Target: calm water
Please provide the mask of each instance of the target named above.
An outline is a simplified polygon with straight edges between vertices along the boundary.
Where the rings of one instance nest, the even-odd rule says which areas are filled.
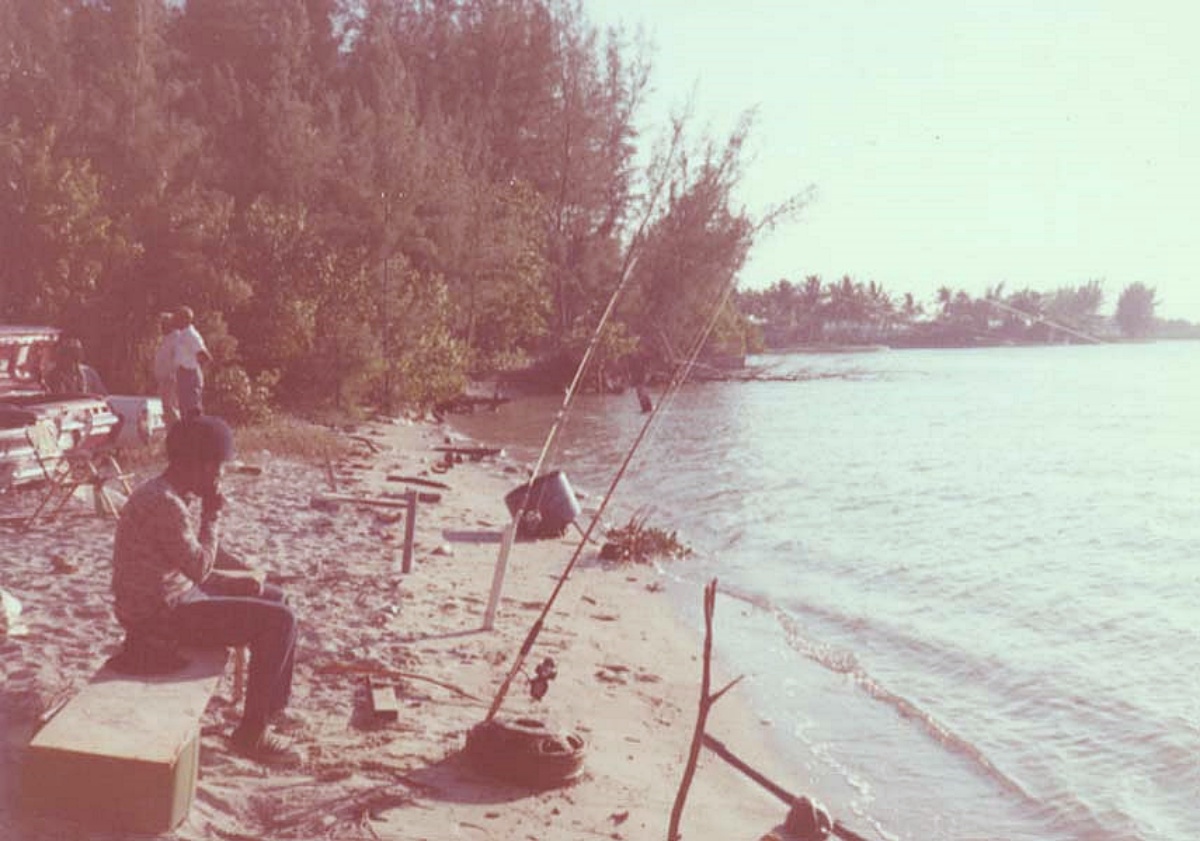
[[[807,381],[696,385],[681,392],[642,447],[611,503],[613,519],[650,505],[651,523],[676,530],[701,556],[671,567],[681,611],[699,612],[699,584],[720,578],[716,636],[732,670],[753,678],[739,689],[770,722],[794,774],[784,785],[820,798],[848,825],[867,835],[898,839],[1198,839],[1200,830],[1200,342],[1151,345],[893,352],[761,358],[778,371],[823,375]],[[576,401],[553,460],[579,488],[602,493],[644,419],[630,395]],[[456,422],[465,433],[532,461],[561,400],[525,401]],[[715,734],[736,750],[737,734]]]

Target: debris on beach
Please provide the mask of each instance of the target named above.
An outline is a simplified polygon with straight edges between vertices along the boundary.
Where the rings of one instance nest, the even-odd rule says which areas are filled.
[[[0,588],[0,639],[7,637],[20,637],[29,634],[29,628],[23,623],[21,616],[23,608],[21,602],[13,595],[6,590]]]

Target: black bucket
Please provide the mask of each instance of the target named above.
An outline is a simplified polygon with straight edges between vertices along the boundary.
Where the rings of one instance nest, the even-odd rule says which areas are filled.
[[[561,471],[552,471],[509,492],[505,497],[505,502],[511,516],[516,517],[524,503],[525,515],[517,525],[517,538],[528,539],[561,536],[581,512],[580,504],[565,474]]]

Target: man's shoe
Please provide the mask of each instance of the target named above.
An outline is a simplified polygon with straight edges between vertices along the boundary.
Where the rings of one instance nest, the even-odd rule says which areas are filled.
[[[235,752],[244,757],[271,767],[292,768],[299,766],[302,762],[302,758],[288,740],[278,735],[264,732],[254,739],[248,738],[236,730],[230,740]]]

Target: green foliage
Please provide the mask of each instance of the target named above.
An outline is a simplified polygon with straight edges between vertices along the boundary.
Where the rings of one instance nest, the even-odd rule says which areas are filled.
[[[316,311],[312,345],[308,352],[294,360],[281,376],[280,397],[287,405],[349,409],[366,398],[382,368],[381,342],[378,326],[378,293],[366,264],[347,258],[332,275],[330,285],[321,292]]]
[[[0,206],[1,245],[4,259],[0,260],[0,318],[38,320],[79,328],[102,293],[104,267],[128,254],[132,249],[104,208],[102,180],[87,159],[63,155],[53,129],[28,137],[21,135],[19,125],[12,123],[0,133],[0,180],[7,194]]]
[[[574,0],[343,3],[336,0],[0,1],[0,320],[49,322],[81,337],[88,357],[115,390],[148,390],[160,312],[188,303],[215,358],[210,398],[233,418],[258,419],[270,404],[349,411],[362,402],[430,404],[454,395],[468,371],[505,368],[539,357],[578,355],[616,283],[646,179],[638,173],[637,117],[650,77],[642,46],[620,30],[599,31]],[[663,331],[674,345],[696,330],[742,262],[758,225],[733,205],[745,125],[724,144],[698,142],[694,164],[678,159],[668,175],[678,185],[670,209],[652,211],[641,306],[625,310],[603,337],[598,355],[601,382]],[[730,346],[744,346],[744,325],[725,315],[716,334]]]
[[[1115,319],[1123,334],[1129,337],[1142,338],[1150,334],[1154,326],[1157,301],[1155,289],[1148,287],[1138,281],[1126,287],[1120,295],[1116,310]]]
[[[284,206],[261,196],[238,217],[233,236],[236,274],[246,279],[253,291],[244,304],[230,314],[230,320],[241,339],[239,346],[244,359],[255,370],[284,369],[307,357],[314,344],[318,312],[323,291],[337,283],[336,262],[309,222],[307,209],[299,205]]]
[[[581,381],[584,390],[605,394],[615,382],[625,383],[628,379],[625,369],[625,363],[638,349],[640,340],[631,334],[624,323],[610,320],[597,336],[596,330],[600,319],[598,314],[594,319],[580,319],[565,339],[559,359],[560,363],[551,375],[555,385],[561,387],[568,385],[585,354],[589,345],[596,342],[588,368]]]
[[[743,176],[743,155],[752,120],[748,112],[722,144],[706,139],[695,150],[688,148],[683,121],[676,121],[672,145],[652,167],[660,187],[669,187],[665,207],[651,207],[634,274],[635,290],[621,308],[621,316],[641,340],[642,351],[668,368],[689,357],[715,317],[716,322],[705,349],[710,354],[743,354],[746,346],[746,331],[734,309],[726,307],[736,277],[757,237],[797,210],[804,199],[797,195],[756,219],[735,204],[735,193]]]
[[[840,281],[824,283],[819,276],[809,276],[801,287],[783,278],[766,289],[740,292],[734,297],[739,310],[753,318],[769,348],[826,342],[937,346],[957,346],[996,343],[1036,343],[1095,340],[1105,334],[1110,322],[1098,312],[1104,301],[1103,281],[1093,279],[1077,287],[1063,287],[1048,293],[1027,288],[1007,293],[1001,283],[978,298],[944,285],[937,293],[937,311],[927,314],[910,293],[894,298],[874,281],[865,283],[845,275]]]
[[[463,339],[474,351],[474,368],[478,370],[499,370],[523,362],[526,355],[536,351],[538,340],[546,334],[551,313],[551,298],[546,279],[548,267],[544,252],[545,234],[540,222],[543,203],[530,186],[522,182],[513,183],[481,191],[469,214],[472,241],[476,246],[464,255],[454,288],[459,304],[454,313],[455,334]]]
[[[424,407],[432,405],[458,393],[465,387],[469,356],[466,345],[454,336],[451,326],[452,307],[444,280],[438,276],[428,277],[414,271],[409,272],[388,322],[391,339],[379,384],[381,401],[385,406],[393,402]]]
[[[682,183],[661,217],[650,227],[636,271],[640,295],[625,311],[649,347],[656,348],[667,362],[687,355],[689,349],[723,299],[747,253],[752,239],[753,224],[743,215],[729,210],[730,194],[735,174],[728,170],[734,165],[741,138],[735,137],[729,141],[734,148],[719,156],[714,148],[706,149],[698,172],[693,173],[685,161],[678,172]]]
[[[236,424],[261,423],[271,419],[273,392],[278,380],[277,374],[264,373],[253,379],[239,365],[228,365],[217,369],[206,384],[205,395],[206,410],[222,417]]]
[[[660,528],[646,525],[648,514],[635,514],[624,526],[608,529],[605,534],[606,541],[601,550],[602,559],[616,561],[620,563],[649,563],[655,559],[680,560],[692,554],[691,548],[680,542],[675,531],[668,532]]]

